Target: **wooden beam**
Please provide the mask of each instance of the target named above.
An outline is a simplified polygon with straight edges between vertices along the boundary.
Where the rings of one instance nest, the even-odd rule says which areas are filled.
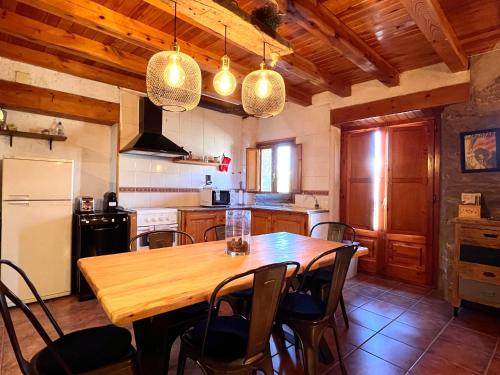
[[[346,82],[341,81],[336,77],[334,77],[329,73],[319,68],[313,63],[306,58],[295,53],[289,55],[281,56],[277,68],[278,71],[286,71],[304,80],[309,81],[327,91],[330,91],[335,94],[342,97],[350,96],[351,92],[350,84]],[[221,38],[220,34],[198,22],[186,14],[178,13],[178,17],[184,21],[214,36]],[[173,14],[173,7],[162,0],[144,0],[149,4],[169,14]],[[248,74],[251,70],[232,61],[231,66],[235,69]]]
[[[403,5],[432,46],[436,52],[447,65],[452,72],[462,71],[467,70],[469,65],[467,56],[445,14],[440,5],[438,0],[400,0]]]
[[[358,67],[364,71],[371,74],[380,81],[388,86],[395,86],[399,84],[399,74],[395,68],[383,58],[322,4],[308,0],[294,0],[289,2],[289,6],[287,15],[313,35],[336,50]]]
[[[79,62],[78,61],[64,58],[44,52],[1,41],[0,42],[0,56],[13,60],[26,63],[92,80],[130,89],[141,92],[146,92],[146,88],[145,79],[133,77]]]
[[[470,82],[450,86],[404,95],[346,107],[335,109],[331,111],[331,125],[337,125],[358,120],[370,118],[378,116],[383,116],[416,110],[421,110],[469,101],[470,95]]]
[[[22,84],[15,82],[0,80],[0,106],[9,109],[65,118],[100,124],[109,125],[119,123],[119,104],[73,94]]]

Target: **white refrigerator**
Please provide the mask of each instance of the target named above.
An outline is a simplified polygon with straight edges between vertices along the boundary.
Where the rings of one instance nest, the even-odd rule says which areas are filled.
[[[73,201],[73,161],[29,158],[4,158],[2,164],[1,258],[11,260],[24,270],[44,299],[48,299],[70,294],[72,205]],[[32,294],[15,271],[6,267],[1,267],[1,280],[26,303],[34,301]]]

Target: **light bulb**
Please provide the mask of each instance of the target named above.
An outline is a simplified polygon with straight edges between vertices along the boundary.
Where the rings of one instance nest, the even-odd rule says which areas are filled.
[[[227,96],[231,95],[234,91],[236,87],[237,83],[235,78],[233,74],[229,70],[229,59],[225,54],[222,58],[222,64],[221,69],[214,77],[213,84],[216,91],[219,95],[223,96]]]
[[[177,88],[181,87],[184,83],[186,76],[185,72],[180,63],[180,57],[178,53],[172,53],[167,60],[169,60],[163,74],[164,81],[169,87]]]
[[[258,97],[262,99],[265,99],[270,96],[271,92],[271,86],[267,76],[266,70],[262,69],[259,79],[255,87],[255,92]]]

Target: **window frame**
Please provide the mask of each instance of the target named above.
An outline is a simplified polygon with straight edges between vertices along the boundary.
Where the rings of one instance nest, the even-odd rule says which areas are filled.
[[[292,177],[290,177],[290,192],[286,193],[278,192],[277,189],[277,147],[284,145],[289,145],[293,147],[297,146],[296,142],[296,138],[287,138],[283,139],[261,142],[256,143],[256,148],[260,150],[259,156],[260,160],[259,167],[260,169],[259,174],[260,178],[259,185],[259,192],[263,194],[293,194]],[[262,150],[271,148],[272,154],[271,191],[262,191]]]

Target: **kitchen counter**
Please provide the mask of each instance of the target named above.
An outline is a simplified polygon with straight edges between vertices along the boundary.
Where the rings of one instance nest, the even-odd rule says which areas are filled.
[[[325,213],[329,211],[326,209],[318,209],[296,206],[290,206],[268,205],[231,205],[233,206],[216,207],[189,206],[171,207],[183,212],[215,211],[220,211],[238,209],[248,209],[277,211],[299,213],[310,214]]]

